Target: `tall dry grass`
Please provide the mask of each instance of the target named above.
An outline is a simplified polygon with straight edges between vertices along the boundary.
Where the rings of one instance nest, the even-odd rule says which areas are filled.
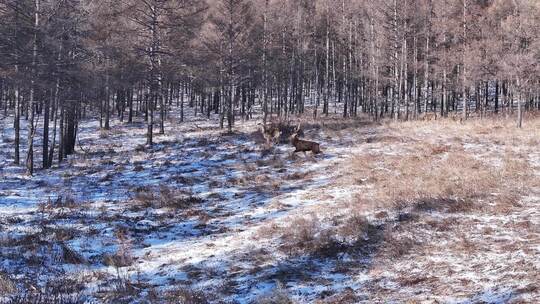
[[[356,194],[357,200],[344,204],[329,202],[314,212],[291,217],[282,225],[273,225],[261,234],[279,237],[282,251],[292,255],[326,253],[344,248],[344,245],[357,244],[376,223],[370,223],[364,216],[379,210],[377,214],[383,214],[378,220],[388,218],[388,214],[399,214],[403,212],[487,212],[504,213],[519,205],[521,198],[540,184],[539,178],[528,156],[532,153],[538,153],[538,131],[540,127],[540,119],[531,120],[521,129],[517,129],[511,120],[498,119],[494,120],[472,120],[462,124],[449,120],[423,122],[387,123],[368,141],[364,141],[363,145],[371,145],[367,152],[351,156],[345,168],[337,168],[345,171],[342,179],[335,182],[335,187],[348,186],[353,182],[363,189]],[[415,242],[394,241],[391,235],[385,235],[385,243],[400,244],[394,251],[396,255],[404,255]],[[401,153],[386,153],[393,150]]]
[[[516,128],[513,119],[475,119],[462,124],[449,120],[439,120],[435,122],[422,122],[388,123],[387,128],[392,135],[398,137],[410,137],[415,139],[404,145],[412,152],[402,155],[369,154],[354,156],[351,167],[351,174],[356,174],[369,182],[377,200],[386,204],[393,203],[412,203],[419,200],[432,199],[448,199],[469,200],[494,199],[499,196],[519,196],[538,184],[540,179],[535,175],[528,154],[537,152],[540,133],[540,118],[531,118],[522,129]],[[475,150],[467,149],[467,145],[475,147]]]
[[[526,160],[507,155],[501,160],[503,164],[500,168],[494,167],[463,151],[449,151],[442,158],[438,152],[434,154],[420,152],[415,155],[393,156],[359,156],[354,158],[352,164],[353,171],[369,183],[373,196],[379,206],[391,207],[397,205],[401,207],[429,200],[444,202],[445,201],[466,201],[488,199],[495,199],[500,196],[519,195],[527,189],[535,181],[529,164]]]

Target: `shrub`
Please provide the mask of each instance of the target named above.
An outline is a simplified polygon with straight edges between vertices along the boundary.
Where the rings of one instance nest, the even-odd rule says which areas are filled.
[[[7,295],[12,293],[15,292],[15,285],[5,273],[0,272],[0,295]]]
[[[210,302],[206,294],[201,291],[196,290],[186,287],[178,287],[165,293],[164,299],[166,303],[176,303],[197,304],[206,304]]]
[[[358,214],[353,213],[346,216],[327,219],[320,219],[316,214],[310,214],[306,216],[301,216],[291,219],[287,225],[278,228],[274,227],[274,233],[280,233],[281,243],[281,250],[293,255],[302,254],[308,254],[328,256],[334,255],[346,248],[357,245],[361,240],[366,239],[370,224],[365,217]]]

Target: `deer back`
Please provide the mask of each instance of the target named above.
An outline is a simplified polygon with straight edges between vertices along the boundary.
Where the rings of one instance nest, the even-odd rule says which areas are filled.
[[[292,142],[291,142],[295,148],[295,152],[306,152],[310,151],[316,154],[320,153],[320,144],[312,141],[298,139],[298,137],[296,136],[292,138]]]

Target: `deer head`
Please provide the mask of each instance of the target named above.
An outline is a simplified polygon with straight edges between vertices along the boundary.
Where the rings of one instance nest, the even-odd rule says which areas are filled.
[[[301,125],[299,124],[295,129],[290,137],[291,144],[294,145],[298,140],[298,133],[299,133],[301,129]]]

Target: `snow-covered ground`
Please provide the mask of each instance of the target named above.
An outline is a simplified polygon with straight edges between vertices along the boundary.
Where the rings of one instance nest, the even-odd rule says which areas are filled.
[[[12,294],[60,292],[71,294],[77,301],[90,303],[147,302],[205,302],[256,303],[286,298],[299,302],[379,303],[416,301],[426,303],[504,303],[521,300],[529,303],[540,296],[540,190],[527,188],[515,203],[502,210],[404,212],[372,199],[379,184],[360,174],[366,169],[354,161],[359,157],[398,158],[418,154],[417,145],[447,145],[461,149],[494,168],[501,165],[504,150],[520,155],[530,166],[534,180],[540,178],[539,129],[533,127],[518,140],[497,136],[499,126],[485,127],[488,133],[452,134],[443,123],[375,124],[360,120],[327,119],[323,124],[305,123],[305,137],[320,141],[324,154],[291,155],[293,148],[284,143],[267,152],[256,135],[257,121],[239,122],[235,134],[225,135],[214,120],[192,117],[187,123],[167,122],[165,135],[156,135],[156,146],[145,149],[145,128],[141,121],[131,125],[114,120],[110,131],[100,131],[98,122],[86,120],[81,123],[76,153],[64,163],[49,170],[38,170],[33,178],[26,176],[22,167],[12,165],[12,120],[0,120],[0,292],[2,278],[13,285]],[[328,231],[332,231],[332,242],[317,244]],[[394,169],[382,163],[369,171]],[[444,159],[449,152],[443,152],[437,158]],[[335,235],[348,237],[336,241]],[[36,152],[36,164],[42,157]],[[23,153],[26,135],[23,131]]]

